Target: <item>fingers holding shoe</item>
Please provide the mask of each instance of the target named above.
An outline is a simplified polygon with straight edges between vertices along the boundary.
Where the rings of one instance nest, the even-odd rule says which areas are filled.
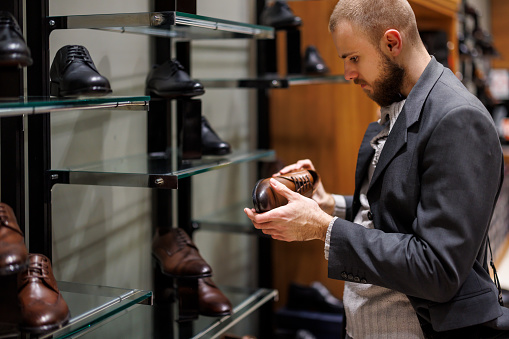
[[[331,194],[327,193],[319,176],[314,185],[312,199],[315,200],[324,211],[329,214],[332,214],[334,210],[334,200]],[[305,160],[300,160],[293,164],[287,166],[283,168],[277,173],[272,176],[278,176],[287,174],[296,171],[301,170],[316,171],[315,167],[310,159],[303,159]]]
[[[288,204],[276,208],[264,213],[256,213],[255,210],[247,208],[243,210],[253,223],[254,227],[261,230],[265,234],[270,235],[273,239],[285,241],[305,241],[315,239],[325,240],[325,236],[328,225],[333,217],[322,211],[316,202],[297,193],[292,191],[283,184],[272,178],[270,182],[272,188],[279,194],[283,196],[288,200]]]

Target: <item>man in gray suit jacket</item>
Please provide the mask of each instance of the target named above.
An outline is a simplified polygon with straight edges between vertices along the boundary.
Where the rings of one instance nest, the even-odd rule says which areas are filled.
[[[328,260],[329,277],[346,281],[344,298],[348,336],[355,338],[461,338],[506,337],[505,330],[509,330],[509,311],[499,304],[499,292],[489,275],[487,261],[487,238],[490,221],[503,179],[503,157],[496,130],[489,114],[480,101],[467,90],[449,69],[445,68],[429,55],[420,39],[413,11],[406,0],[339,0],[330,20],[330,31],[339,56],[344,60],[345,78],[361,86],[367,95],[381,106],[381,119],[368,127],[359,151],[354,196],[340,196],[327,193],[320,182],[312,200],[293,192],[275,180],[270,180],[273,189],[288,199],[289,204],[258,215],[253,209],[244,209],[254,226],[275,239],[286,241],[302,241],[319,239],[325,242],[325,255]],[[304,160],[283,168],[279,174],[302,168],[315,169],[310,160]]]

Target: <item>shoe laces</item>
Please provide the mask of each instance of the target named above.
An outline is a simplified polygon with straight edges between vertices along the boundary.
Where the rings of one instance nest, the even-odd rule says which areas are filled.
[[[43,262],[30,262],[27,270],[26,273],[27,278],[39,278],[43,279],[49,275],[49,267],[47,263]]]
[[[194,248],[197,249],[195,245],[187,239],[189,238],[185,235],[187,235],[182,229],[178,228],[176,229],[177,237],[177,243],[179,248],[182,248],[186,246],[189,246]]]
[[[170,71],[172,75],[179,71],[185,71],[184,67],[183,67],[179,61],[175,60],[171,60],[170,63]]]
[[[295,189],[297,193],[301,193],[306,190],[312,187],[312,185],[310,179],[308,175],[302,175],[298,176],[290,176],[290,178],[295,185]]]
[[[21,31],[19,26],[12,16],[5,13],[0,12],[0,26],[7,26],[12,29],[13,29],[20,34],[21,34]]]
[[[67,55],[66,62],[69,63],[76,60],[82,60],[88,62],[92,62],[92,60],[87,51],[83,46],[77,45],[72,45],[74,46],[69,46],[67,50]]]

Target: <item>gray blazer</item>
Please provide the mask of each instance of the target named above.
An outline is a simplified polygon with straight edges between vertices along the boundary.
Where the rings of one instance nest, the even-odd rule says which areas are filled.
[[[489,113],[477,98],[468,91],[449,69],[445,68],[433,58],[412,90],[386,142],[376,168],[367,194],[370,205],[375,229],[367,229],[351,222],[359,208],[359,191],[374,152],[368,142],[382,128],[375,122],[368,127],[359,151],[355,180],[355,195],[347,198],[347,219],[337,219],[332,230],[328,265],[330,278],[374,284],[398,291],[407,295],[418,315],[438,332],[484,323],[500,317],[504,309],[498,303],[498,292],[488,272],[487,259],[487,239],[488,229],[503,178],[503,156],[497,133]]]

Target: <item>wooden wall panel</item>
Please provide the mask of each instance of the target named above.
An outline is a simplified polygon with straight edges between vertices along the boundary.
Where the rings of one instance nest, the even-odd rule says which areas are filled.
[[[367,125],[377,118],[377,107],[362,91],[357,85],[347,84],[298,85],[285,89],[272,90],[270,94],[270,117],[272,145],[280,159],[286,164],[290,164],[300,159],[311,159],[319,172],[327,190],[335,193],[352,194],[354,189],[354,174],[358,149]],[[328,287],[338,297],[342,296],[343,282],[327,278],[327,263],[323,255],[323,242],[315,241],[303,243],[288,243],[273,241],[274,285],[280,292],[279,306],[285,305],[287,298],[287,286],[291,281],[307,285],[314,281],[319,281]],[[343,62],[337,55],[328,28],[328,21],[336,0],[324,1],[288,2],[295,14],[302,18],[302,54],[308,45],[315,45],[333,74],[343,74]],[[278,33],[278,67],[285,70],[285,33]]]
[[[493,37],[495,47],[501,55],[501,57],[493,59],[492,64],[492,68],[502,68],[509,69],[509,26],[507,23],[507,17],[509,13],[509,1],[505,0],[491,0],[492,35]]]

